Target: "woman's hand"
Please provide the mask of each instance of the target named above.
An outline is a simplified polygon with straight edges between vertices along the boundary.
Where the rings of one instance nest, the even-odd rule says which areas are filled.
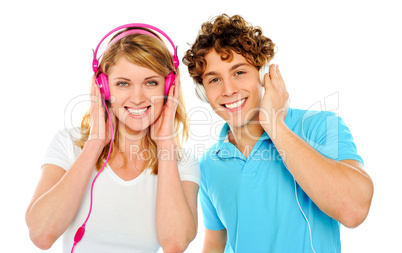
[[[90,134],[88,140],[88,142],[99,145],[102,150],[110,141],[112,136],[112,130],[110,126],[110,122],[109,117],[106,121],[107,114],[105,112],[104,103],[100,91],[99,87],[96,82],[94,75],[91,80],[91,104],[90,115],[91,125]],[[109,113],[112,119],[114,125],[115,127],[115,118],[111,109]]]
[[[154,140],[158,147],[160,147],[162,143],[167,143],[171,144],[174,143],[174,138],[176,134],[174,130],[174,121],[177,108],[179,104],[180,92],[180,78],[178,74],[175,79],[175,83],[170,87],[168,95],[167,100],[163,107],[160,115],[151,126],[151,138]]]
[[[265,75],[265,93],[262,100],[260,109],[259,116],[260,123],[264,129],[271,138],[275,138],[276,128],[279,124],[283,124],[287,114],[289,106],[289,95],[286,89],[286,87],[279,70],[278,65],[270,65],[270,73]]]

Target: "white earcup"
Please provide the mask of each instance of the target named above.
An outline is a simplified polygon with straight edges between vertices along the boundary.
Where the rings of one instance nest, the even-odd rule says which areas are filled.
[[[196,95],[200,100],[204,102],[209,103],[209,102],[207,98],[205,89],[203,85],[201,84],[195,83],[195,91]]]
[[[260,80],[263,87],[265,84],[265,82],[264,77],[266,73],[269,73],[269,69],[271,64],[269,63],[267,63],[261,67],[259,71]]]

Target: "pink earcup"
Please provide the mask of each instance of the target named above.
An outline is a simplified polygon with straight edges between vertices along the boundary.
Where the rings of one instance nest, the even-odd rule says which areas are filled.
[[[105,100],[109,100],[110,98],[110,93],[107,76],[103,73],[100,73],[96,80],[100,89],[102,96]]]
[[[175,72],[170,72],[168,76],[165,79],[165,96],[167,96],[169,92],[170,87],[173,85],[176,77],[177,76],[173,73]]]

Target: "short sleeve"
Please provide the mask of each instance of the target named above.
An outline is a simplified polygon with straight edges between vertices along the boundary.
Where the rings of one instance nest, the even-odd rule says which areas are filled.
[[[321,115],[320,120],[317,125],[313,131],[316,132],[316,141],[312,146],[319,152],[323,155],[327,157],[338,161],[343,160],[350,159],[358,161],[363,164],[362,158],[358,155],[356,146],[353,139],[351,132],[342,119],[333,113],[326,112]]]
[[[199,185],[200,185],[201,177],[200,172],[200,168],[198,160],[192,154],[188,154],[182,151],[181,155],[181,159],[179,163],[178,164],[179,173],[181,181],[190,181],[194,182]]]
[[[72,138],[70,134],[67,129],[63,129],[65,130],[58,131],[54,136],[47,150],[43,161],[43,165],[48,164],[53,164],[58,166],[62,168],[67,171],[71,167],[75,160],[74,157],[74,143]]]
[[[199,194],[200,202],[202,210],[203,216],[204,227],[210,230],[220,230],[225,228],[218,216],[215,208],[211,201],[208,190],[207,186],[207,182],[204,171],[201,168],[201,184]]]

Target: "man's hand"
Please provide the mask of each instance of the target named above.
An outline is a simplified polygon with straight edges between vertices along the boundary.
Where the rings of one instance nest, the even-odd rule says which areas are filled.
[[[276,127],[280,124],[284,124],[284,122],[289,106],[289,95],[286,89],[286,87],[277,65],[272,64],[270,67],[270,73],[265,75],[265,92],[262,100],[260,109],[259,116],[260,123],[264,129],[271,138],[275,138]]]

